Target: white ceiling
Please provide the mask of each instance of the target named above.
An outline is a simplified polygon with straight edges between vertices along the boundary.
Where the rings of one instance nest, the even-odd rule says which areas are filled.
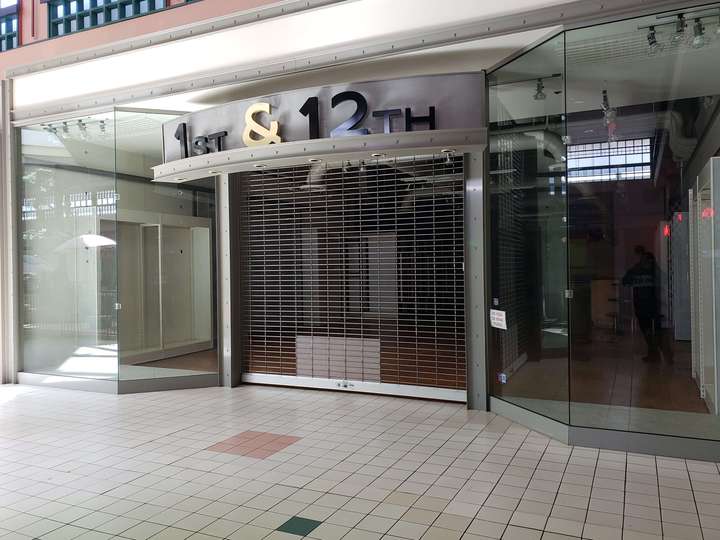
[[[476,0],[447,0],[441,5],[435,0],[357,0],[328,7],[149,47],[18,77],[14,82],[15,108],[22,109],[56,101],[103,93],[150,83],[157,83],[213,73],[226,73],[234,70],[281,61],[289,61],[332,48],[355,48],[367,43],[391,40],[401,36],[415,35],[537,8],[568,3],[573,0],[505,0],[501,3]]]
[[[434,74],[468,72],[475,72],[492,67],[518,51],[559,31],[559,27],[555,27],[502,36],[393,56],[382,59],[321,69],[246,83],[134,102],[133,107],[191,112],[237,100],[267,95],[294,89],[350,82],[387,79]]]

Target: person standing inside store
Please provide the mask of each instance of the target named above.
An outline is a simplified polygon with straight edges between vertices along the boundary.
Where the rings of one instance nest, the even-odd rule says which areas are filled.
[[[660,271],[654,255],[642,246],[636,246],[635,250],[638,260],[626,273],[622,281],[623,285],[632,287],[634,312],[641,332],[647,345],[647,355],[642,359],[646,362],[659,362],[662,343],[662,337],[661,314],[659,298],[660,281]],[[671,354],[663,353],[668,363],[673,363]]]

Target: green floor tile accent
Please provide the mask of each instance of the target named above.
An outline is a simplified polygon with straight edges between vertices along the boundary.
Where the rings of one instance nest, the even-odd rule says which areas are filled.
[[[302,536],[306,536],[319,526],[322,522],[296,516],[291,518],[282,525],[276,529],[279,531]]]

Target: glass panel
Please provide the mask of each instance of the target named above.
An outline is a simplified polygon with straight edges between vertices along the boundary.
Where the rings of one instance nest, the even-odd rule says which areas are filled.
[[[118,235],[119,296],[122,309],[119,315],[120,347],[120,379],[129,380],[218,373],[218,365],[215,347],[214,295],[214,181],[209,179],[189,185],[152,183],[152,167],[162,162],[161,125],[174,116],[163,114],[116,111],[118,190],[119,196]]]
[[[566,297],[566,208],[564,95],[563,90],[564,38],[560,35],[492,73],[489,77],[490,131],[490,161],[491,285],[490,308],[497,311],[496,325],[490,328],[490,364],[493,395],[539,413],[564,422],[568,422],[568,314]]]
[[[107,205],[107,193],[115,194],[114,155],[112,132],[100,128],[100,124],[112,127],[112,115],[97,115],[79,119],[23,128],[20,133],[22,162],[18,187],[22,203],[20,247],[22,276],[21,333],[22,368],[26,372],[111,380],[117,378],[117,329],[116,240],[114,204]]]
[[[694,329],[703,322],[702,311],[693,311],[690,282],[697,282],[696,299],[706,307],[713,294],[709,257],[715,256],[709,240],[715,215],[708,185],[697,193],[697,207],[691,208],[689,193],[705,163],[720,149],[717,109],[720,80],[715,74],[720,41],[706,39],[718,29],[716,14],[701,19],[701,25],[686,24],[675,15],[635,19],[567,32],[566,64],[568,128],[569,281],[575,295],[571,304],[571,421],[573,425],[705,438],[720,438],[720,426],[714,401],[714,376],[703,376],[703,367],[716,345],[699,343]],[[688,248],[691,226],[695,226],[696,258],[692,260]]]

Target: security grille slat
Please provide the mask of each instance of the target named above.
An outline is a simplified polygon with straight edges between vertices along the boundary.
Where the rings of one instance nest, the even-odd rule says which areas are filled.
[[[462,157],[430,156],[411,159],[299,166],[234,175],[231,181],[240,183],[244,201],[241,248],[247,291],[244,300],[247,350],[245,372],[457,388],[465,388],[464,249],[463,226],[464,173]]]

